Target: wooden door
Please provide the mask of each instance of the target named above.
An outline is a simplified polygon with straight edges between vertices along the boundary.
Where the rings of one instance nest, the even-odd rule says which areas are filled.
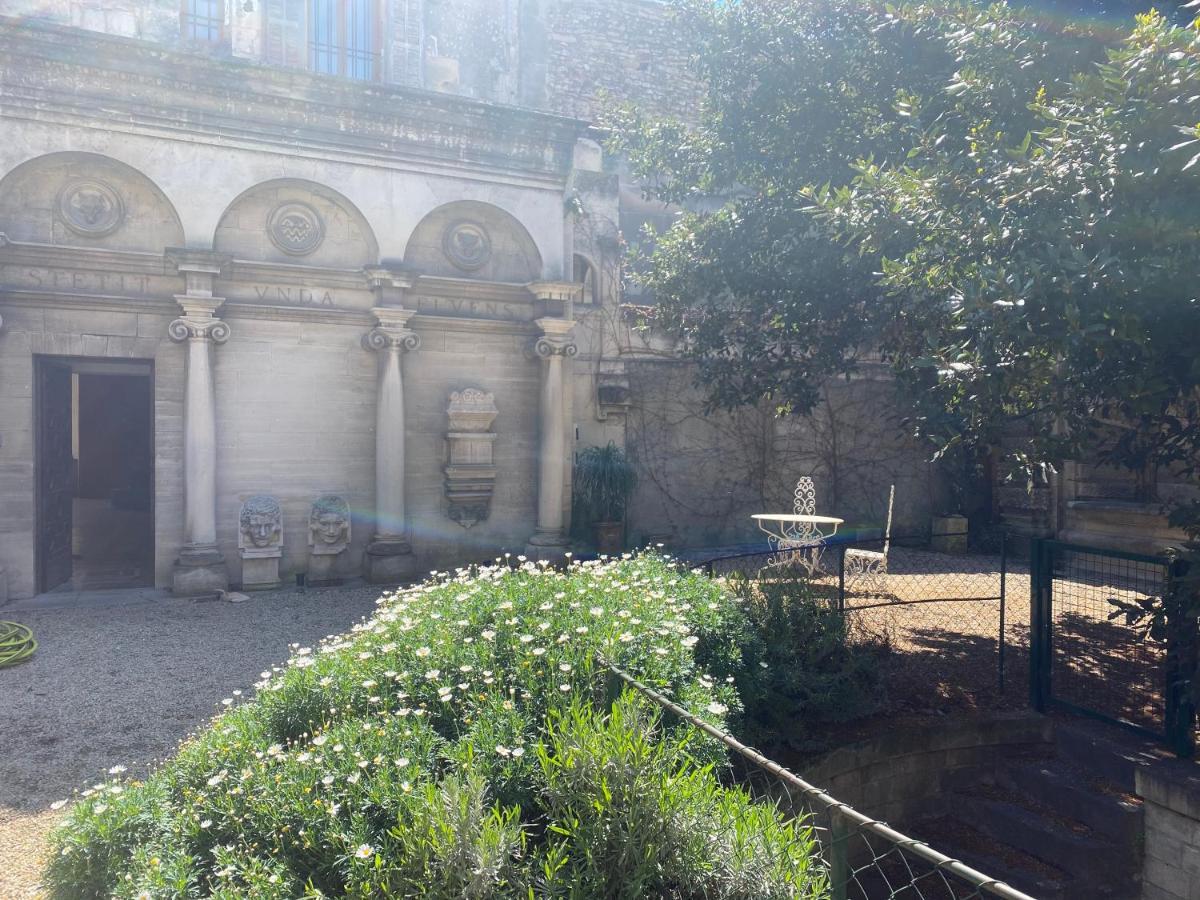
[[[39,590],[50,591],[72,578],[72,545],[74,478],[74,462],[72,452],[72,378],[69,366],[52,360],[40,359],[37,364],[38,431],[37,436],[37,542]]]

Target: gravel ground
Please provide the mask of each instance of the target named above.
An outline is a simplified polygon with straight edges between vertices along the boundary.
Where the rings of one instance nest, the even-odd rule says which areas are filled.
[[[168,756],[180,740],[211,717],[233,689],[248,688],[265,668],[286,659],[291,641],[309,645],[327,634],[344,631],[373,609],[379,588],[359,586],[299,593],[293,590],[256,594],[242,604],[165,599],[67,608],[14,611],[0,608],[0,618],[30,625],[40,644],[32,660],[0,671],[0,899],[34,896],[46,834],[60,815],[48,811],[49,804],[97,781],[114,764],[126,765],[131,776],[143,776],[155,761]]]

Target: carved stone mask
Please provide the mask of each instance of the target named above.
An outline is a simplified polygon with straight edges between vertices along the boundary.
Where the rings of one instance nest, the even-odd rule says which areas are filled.
[[[318,516],[315,526],[315,530],[321,541],[327,544],[334,544],[342,541],[346,528],[346,521],[339,513],[327,512]]]
[[[349,543],[350,537],[350,513],[349,506],[343,498],[335,495],[324,495],[313,502],[309,520],[310,542],[313,546],[332,547]]]
[[[277,501],[272,496],[258,495],[247,500],[242,506],[239,523],[244,543],[260,549],[278,543],[281,533],[281,510]]]
[[[276,528],[274,520],[267,516],[255,514],[251,516],[248,524],[244,530],[251,543],[257,547],[265,547],[272,543]]]

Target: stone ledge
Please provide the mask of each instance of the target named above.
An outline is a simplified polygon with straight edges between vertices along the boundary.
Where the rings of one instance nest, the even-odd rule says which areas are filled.
[[[1174,760],[1163,760],[1147,767],[1139,767],[1135,773],[1136,791],[1147,803],[1151,803],[1193,820],[1200,826],[1200,767],[1196,763]]]

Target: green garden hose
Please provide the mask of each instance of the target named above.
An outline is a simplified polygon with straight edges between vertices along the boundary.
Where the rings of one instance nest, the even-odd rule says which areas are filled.
[[[30,658],[38,646],[31,630],[26,626],[13,622],[0,621],[0,668],[16,664]]]

